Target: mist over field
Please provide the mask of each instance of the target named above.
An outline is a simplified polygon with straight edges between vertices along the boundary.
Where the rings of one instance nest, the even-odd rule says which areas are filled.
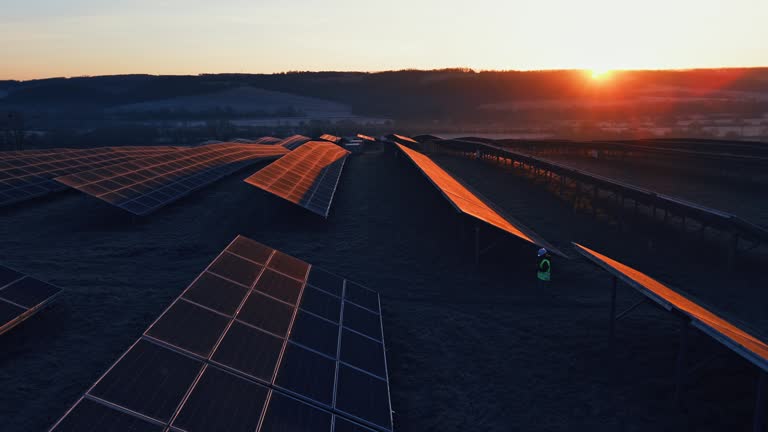
[[[758,140],[768,138],[768,68],[708,69],[672,71],[615,71],[598,78],[585,71],[474,71],[469,69],[411,70],[372,73],[354,72],[297,72],[277,74],[234,74],[183,76],[130,75],[42,79],[29,81],[0,81],[0,111],[7,113],[0,120],[0,129],[25,129],[25,147],[88,146],[107,141],[114,145],[158,143],[184,144],[210,139],[229,139],[240,136],[330,132],[340,134],[356,133],[362,127],[375,134],[398,130],[407,133],[442,133],[447,136],[478,135],[530,138],[602,139],[665,137],[711,138]]]

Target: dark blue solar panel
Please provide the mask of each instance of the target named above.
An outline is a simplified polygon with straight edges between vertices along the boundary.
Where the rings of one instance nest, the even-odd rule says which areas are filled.
[[[372,312],[379,313],[379,302],[378,293],[353,282],[348,281],[347,284],[344,299],[355,304],[364,307]]]
[[[7,330],[6,326],[7,326],[23,314],[28,310],[0,299],[0,334]]]
[[[34,307],[39,304],[44,302],[61,291],[59,288],[44,282],[31,278],[27,277],[11,284],[0,290],[0,298],[7,300],[29,309]]]
[[[293,327],[291,331],[290,340],[322,353],[335,359],[338,351],[339,326],[323,319],[302,311],[297,314]]]
[[[225,316],[193,304],[183,300],[179,300],[172,305],[161,317],[157,322],[152,325],[146,334],[176,347],[186,350],[207,358],[215,344],[223,333],[230,319]]]
[[[336,409],[367,421],[388,430],[392,430],[388,390],[386,381],[341,364],[339,370],[336,398]]]
[[[219,363],[265,382],[271,382],[284,341],[278,337],[235,321],[225,335],[221,343],[213,355],[212,360]]]
[[[52,285],[24,275],[8,268],[0,267],[0,334],[4,333],[32,315],[55,298],[60,293],[61,289]]]
[[[228,281],[208,272],[204,272],[189,288],[183,295],[184,298],[230,316],[234,314],[237,308],[245,297],[249,289]]]
[[[329,406],[332,404],[336,364],[334,360],[296,345],[288,343],[275,381],[277,386],[300,395],[318,403]]]
[[[172,425],[191,432],[202,431],[249,432],[256,431],[269,392],[267,387],[246,380],[231,374],[209,366],[194,388],[179,414]]]
[[[237,319],[253,326],[257,327],[281,337],[285,337],[289,329],[294,309],[292,306],[253,290],[237,316]]]
[[[11,269],[6,267],[0,266],[0,288],[1,288],[8,284],[24,277],[24,275]]]
[[[273,391],[270,400],[266,413],[263,425],[260,432],[326,432],[331,430],[332,414],[285,395]]]
[[[77,403],[66,417],[50,431],[53,432],[102,432],[106,431],[115,432],[162,432],[166,428],[162,425],[130,414],[122,412],[95,401],[84,398]]]
[[[331,205],[341,174],[347,156],[345,156],[326,167],[322,170],[310,188],[302,198],[299,204],[305,207],[311,211],[325,217],[328,217]]]
[[[365,309],[348,302],[344,302],[343,317],[343,325],[358,332],[378,340],[382,340],[380,318],[377,314],[371,312]]]
[[[344,283],[344,279],[340,277],[313,266],[310,271],[308,279],[308,284],[312,286],[320,289],[339,297],[341,297]]]
[[[202,368],[201,362],[145,340],[139,340],[88,393],[96,397],[163,422],[169,421]]]
[[[267,269],[256,284],[254,289],[282,301],[295,305],[302,288],[302,282],[269,269]]]
[[[338,416],[335,416],[334,421],[334,427],[333,432],[372,432],[373,430],[350,421]]]
[[[300,306],[302,309],[337,323],[339,322],[341,305],[341,299],[309,286],[307,286],[304,290]]]
[[[344,329],[342,333],[340,356],[341,361],[378,376],[385,380],[386,377],[386,370],[383,345],[379,342],[346,329]]]
[[[327,292],[337,290],[341,295],[347,282],[326,272],[308,268],[308,264],[240,236],[227,250],[251,257],[253,261],[223,253],[209,269],[222,275],[205,272],[193,282],[145,334],[95,385],[86,397],[105,401],[127,412],[172,426],[170,430],[286,431],[303,430],[344,431],[367,431],[360,423],[378,430],[391,431],[386,365],[379,315],[359,306]],[[356,285],[360,291],[349,296],[362,304],[369,300],[370,292]],[[324,288],[313,288],[294,278],[307,276],[308,269],[312,282]],[[375,334],[375,340],[350,330]],[[295,302],[298,307],[272,296]],[[248,288],[248,280],[255,278],[252,288]],[[75,422],[66,415],[64,422]],[[242,285],[223,278],[242,281]],[[265,266],[270,270],[257,274]]]

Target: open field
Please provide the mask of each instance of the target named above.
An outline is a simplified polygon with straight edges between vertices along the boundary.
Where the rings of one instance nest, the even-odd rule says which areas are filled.
[[[725,431],[746,429],[751,422],[755,371],[739,357],[698,333],[691,341],[691,359],[723,354],[692,377],[685,411],[672,404],[674,365],[677,349],[677,321],[647,305],[619,323],[613,352],[607,344],[609,276],[582,260],[556,261],[551,293],[535,289],[535,247],[514,241],[503,241],[487,255],[479,268],[472,264],[470,241],[461,241],[461,227],[452,209],[412,166],[387,151],[350,156],[341,179],[329,220],[323,222],[241,181],[257,169],[252,168],[203,189],[145,219],[133,218],[95,199],[71,191],[2,210],[0,261],[67,289],[56,304],[0,338],[0,424],[10,432],[45,430],[68,408],[233,237],[240,233],[380,291],[396,431],[507,430],[581,430],[614,431],[680,430]],[[590,216],[572,212],[570,207],[528,179],[482,163],[449,156],[437,156],[435,160],[564,251],[573,239],[622,260],[676,286],[764,338],[768,335],[768,312],[765,300],[766,275],[755,267],[732,274],[719,265],[720,255],[690,249],[657,235],[650,250],[647,231],[618,233]],[[620,309],[634,303],[639,296],[627,288],[619,290]]]

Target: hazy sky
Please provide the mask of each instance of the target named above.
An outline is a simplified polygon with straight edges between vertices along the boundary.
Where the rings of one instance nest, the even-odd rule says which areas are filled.
[[[191,74],[214,72],[275,72],[293,70],[359,70],[370,71],[409,68],[469,67],[477,69],[626,68],[675,68],[741,66],[768,66],[768,0],[474,0],[470,1],[402,0],[369,1],[339,0],[0,0],[0,78],[27,79],[41,77],[128,73]]]

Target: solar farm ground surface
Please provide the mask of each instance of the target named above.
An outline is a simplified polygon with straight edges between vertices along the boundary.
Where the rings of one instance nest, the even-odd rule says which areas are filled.
[[[502,243],[479,272],[471,262],[471,245],[457,243],[455,215],[449,204],[404,160],[385,153],[350,156],[327,222],[259,193],[242,180],[259,167],[230,176],[155,213],[150,219],[138,219],[75,192],[4,210],[0,227],[0,262],[66,289],[54,304],[0,338],[0,422],[8,432],[42,431],[53,424],[237,234],[242,234],[380,292],[396,431],[463,430],[588,430],[599,431],[696,430],[719,431],[746,429],[751,421],[755,370],[705,335],[695,335],[691,341],[691,357],[701,359],[719,351],[726,355],[701,371],[689,390],[696,400],[685,414],[671,404],[678,323],[665,313],[643,307],[618,324],[615,355],[609,355],[606,344],[610,277],[584,261],[554,262],[552,293],[535,291],[535,249],[520,249],[520,242]],[[729,316],[746,321],[764,336],[768,331],[764,298],[745,300],[746,285],[767,286],[749,271],[730,276],[713,265],[714,258],[658,247],[650,254],[642,237],[631,233],[620,236],[588,216],[572,214],[567,206],[524,179],[463,159],[440,157],[434,159],[563,250],[571,240],[583,242],[671,284],[692,288],[695,296],[723,306]],[[619,291],[620,310],[640,298],[627,288]],[[690,273],[690,269],[713,268],[707,275]],[[728,294],[716,294],[726,285]]]

